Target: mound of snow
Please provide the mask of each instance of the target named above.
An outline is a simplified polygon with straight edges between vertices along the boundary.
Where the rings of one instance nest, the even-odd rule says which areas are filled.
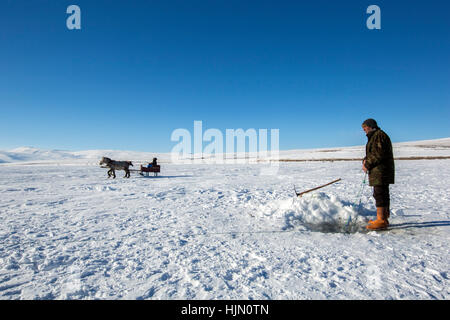
[[[328,195],[324,193],[309,194],[297,199],[280,200],[272,202],[261,207],[260,212],[265,216],[271,216],[284,219],[285,223],[284,229],[288,229],[301,227],[311,231],[330,232],[357,232],[366,223],[364,217],[358,213],[358,205],[343,201],[334,195]]]
[[[345,203],[339,199],[336,195],[330,195],[323,193],[317,193],[310,196],[304,196],[293,202],[293,206],[295,215],[300,217],[305,222],[314,224],[338,221],[347,221],[349,218],[356,219],[358,214],[354,207],[351,203]]]

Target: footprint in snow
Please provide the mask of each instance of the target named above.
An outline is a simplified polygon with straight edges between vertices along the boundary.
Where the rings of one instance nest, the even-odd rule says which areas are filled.
[[[165,273],[161,276],[160,280],[162,281],[166,281],[172,277],[167,273]]]
[[[148,299],[153,297],[156,292],[156,288],[155,287],[151,287],[145,294],[139,297],[137,297],[137,300],[143,300]]]

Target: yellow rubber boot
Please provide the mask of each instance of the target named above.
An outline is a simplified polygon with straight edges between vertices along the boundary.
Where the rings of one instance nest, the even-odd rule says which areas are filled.
[[[386,229],[389,225],[388,218],[387,220],[388,215],[388,211],[386,210],[390,210],[386,207],[377,207],[377,219],[374,221],[369,221],[368,226],[367,224],[366,229],[371,230],[377,230]]]
[[[384,214],[384,220],[386,220],[388,226],[389,226],[389,222],[388,220],[390,216],[390,208],[388,207],[384,207],[385,213],[384,212],[385,216]],[[375,220],[370,220],[369,219],[368,224],[372,224],[376,221],[379,220],[378,215],[379,217],[378,211],[378,207],[377,210],[377,219]]]
[[[372,224],[376,221],[380,220],[381,216],[381,211],[379,210],[383,208],[380,207],[375,208],[377,209],[377,216],[376,220],[370,220],[369,219],[368,224]]]

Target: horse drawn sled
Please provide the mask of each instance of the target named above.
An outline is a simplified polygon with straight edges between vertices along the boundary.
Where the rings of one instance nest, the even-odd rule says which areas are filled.
[[[112,177],[116,179],[115,170],[124,170],[125,174],[124,178],[129,178],[131,171],[135,172],[139,172],[140,175],[145,176],[149,176],[149,173],[154,173],[154,176],[157,176],[160,171],[160,165],[157,164],[157,160],[155,157],[152,162],[147,164],[146,166],[142,165],[141,164],[140,169],[130,169],[129,167],[134,165],[131,161],[118,161],[105,157],[103,157],[99,163],[102,168],[109,168],[108,173],[108,178]]]

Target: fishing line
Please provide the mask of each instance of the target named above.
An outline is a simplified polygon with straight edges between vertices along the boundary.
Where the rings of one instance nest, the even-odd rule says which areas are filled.
[[[353,203],[353,206],[356,210],[358,215],[360,215],[360,212],[362,201],[363,192],[366,184],[367,172],[364,175],[364,177],[359,190],[356,196],[356,200],[354,205]],[[351,222],[351,214],[345,226],[348,227]],[[357,209],[356,206],[356,202],[358,202]]]

